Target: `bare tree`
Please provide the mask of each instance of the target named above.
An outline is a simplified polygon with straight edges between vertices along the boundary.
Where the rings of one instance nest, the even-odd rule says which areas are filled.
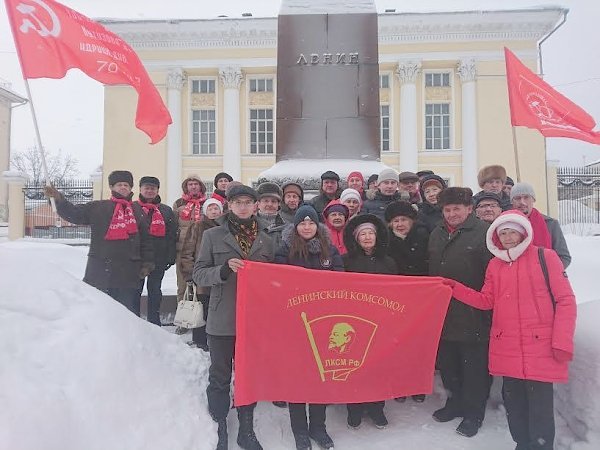
[[[71,155],[67,154],[63,155],[61,149],[56,155],[46,150],[46,158],[49,178],[54,183],[60,182],[67,179],[73,178],[79,175],[78,164],[78,160]],[[42,162],[40,153],[36,148],[30,147],[23,151],[18,152],[11,157],[11,168],[26,173],[35,184],[41,184],[44,180],[44,176],[42,172]]]

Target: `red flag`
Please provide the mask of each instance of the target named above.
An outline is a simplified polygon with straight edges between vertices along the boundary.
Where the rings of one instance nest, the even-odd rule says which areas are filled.
[[[596,124],[593,118],[582,109],[553,88],[525,66],[509,49],[505,47],[505,56],[511,118],[511,125],[516,126],[523,126],[539,130],[545,137],[563,137],[581,140],[600,145],[600,133],[593,130]]]
[[[263,400],[317,403],[348,403],[376,401],[415,394],[426,394],[432,391],[434,367],[439,339],[451,292],[438,278],[379,275],[311,270],[293,266],[277,265],[246,261],[243,269],[238,272],[236,359],[235,402],[237,406]]]
[[[21,65],[24,78],[63,78],[69,69],[78,68],[92,78],[109,85],[127,84],[133,87],[139,94],[136,115],[136,127],[148,134],[153,145],[165,137],[168,125],[172,122],[170,115],[158,91],[150,79],[137,54],[122,39],[99,24],[71,9],[53,0],[5,0],[9,19]]]

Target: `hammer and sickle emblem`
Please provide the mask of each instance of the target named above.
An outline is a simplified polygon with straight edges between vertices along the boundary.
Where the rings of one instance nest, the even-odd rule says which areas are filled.
[[[36,16],[36,6],[30,4],[20,3],[17,5],[16,9],[22,14],[30,17],[24,18],[19,30],[26,34],[31,29],[36,31],[41,37],[45,37],[49,36],[56,37],[61,33],[61,24],[55,12],[46,4],[41,0],[28,0],[31,2],[36,4],[44,10],[45,10],[52,22],[51,29],[49,29],[44,22]]]

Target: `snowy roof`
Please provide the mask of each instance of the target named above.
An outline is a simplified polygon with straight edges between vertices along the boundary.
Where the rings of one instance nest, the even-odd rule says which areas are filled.
[[[284,15],[313,14],[344,14],[367,13],[376,13],[377,11],[373,0],[283,0],[279,14]]]

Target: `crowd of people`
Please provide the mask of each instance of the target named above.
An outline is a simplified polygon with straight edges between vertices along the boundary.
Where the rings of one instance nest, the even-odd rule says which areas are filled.
[[[183,298],[187,286],[194,283],[205,306],[206,326],[193,330],[191,344],[210,353],[210,364],[207,394],[209,412],[218,425],[218,449],[228,449],[227,415],[231,407],[230,390],[234,358],[237,273],[246,261],[272,262],[314,269],[380,274],[442,277],[453,293],[442,330],[436,365],[448,395],[445,405],[432,414],[439,423],[461,418],[456,431],[467,438],[476,435],[483,422],[493,375],[503,377],[503,396],[510,431],[518,450],[552,449],[554,440],[553,382],[566,382],[568,365],[573,356],[573,339],[576,311],[574,295],[564,271],[572,260],[558,222],[535,209],[536,194],[530,183],[513,183],[501,165],[483,166],[477,177],[481,190],[476,195],[467,187],[449,187],[444,179],[430,171],[398,173],[388,168],[365,179],[361,172],[351,172],[343,181],[335,171],[323,172],[319,194],[308,200],[301,184],[290,182],[281,186],[267,181],[254,188],[233,180],[227,173],[216,174],[210,197],[201,178],[192,175],[183,180],[181,197],[170,207],[161,203],[159,179],[147,175],[139,180],[139,198],[133,202],[133,177],[129,171],[113,171],[108,178],[112,198],[73,206],[56,188],[46,187],[46,195],[55,199],[59,215],[69,222],[91,225],[91,241],[84,281],[109,295],[140,316],[140,298],[145,282],[148,294],[148,320],[160,326],[161,283],[166,269],[176,264],[178,299]],[[335,445],[326,428],[326,404],[287,403],[282,398],[273,405],[288,408],[297,450],[312,449],[311,439],[324,449]],[[377,428],[386,428],[385,399],[377,402],[347,405],[347,426],[358,429],[367,415]],[[254,404],[237,408],[240,425],[236,443],[243,449],[262,449],[254,430]],[[425,393],[411,397],[416,403],[425,401]]]

